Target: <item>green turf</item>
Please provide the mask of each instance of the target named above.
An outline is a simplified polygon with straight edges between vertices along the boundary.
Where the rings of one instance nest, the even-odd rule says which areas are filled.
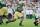
[[[19,26],[20,20],[19,18],[17,21],[9,23],[7,26],[5,23],[6,20],[7,22],[7,19],[2,20],[4,21],[4,24],[2,25],[0,25],[0,27],[40,27],[40,23],[38,26],[34,26],[33,21],[34,23],[34,19],[24,19],[23,24],[25,26]]]

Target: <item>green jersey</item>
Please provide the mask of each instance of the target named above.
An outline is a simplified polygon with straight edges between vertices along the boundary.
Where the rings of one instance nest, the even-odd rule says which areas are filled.
[[[17,11],[21,13],[21,11],[19,11],[16,7],[15,11]]]

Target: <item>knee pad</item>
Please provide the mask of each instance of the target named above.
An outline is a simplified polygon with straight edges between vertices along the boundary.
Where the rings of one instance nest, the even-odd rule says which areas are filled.
[[[9,23],[9,21],[6,21],[6,23]]]

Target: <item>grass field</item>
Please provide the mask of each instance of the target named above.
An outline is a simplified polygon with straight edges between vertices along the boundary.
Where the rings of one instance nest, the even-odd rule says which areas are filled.
[[[18,21],[12,22],[7,25],[5,23],[7,20],[7,19],[2,20],[4,21],[4,23],[3,25],[0,25],[0,27],[40,27],[40,23],[38,26],[34,26],[33,21],[34,23],[34,19],[24,19],[23,24],[25,26],[19,26],[20,19],[16,20]]]

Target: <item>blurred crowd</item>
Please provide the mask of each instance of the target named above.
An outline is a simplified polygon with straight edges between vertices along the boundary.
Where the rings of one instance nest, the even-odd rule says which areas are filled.
[[[39,2],[32,2],[28,3],[27,1],[21,1],[25,4],[23,5],[23,9],[22,13],[24,14],[24,18],[26,15],[28,17],[30,15],[32,19],[32,15],[34,19],[34,16],[36,16],[39,6],[40,8],[39,4],[40,6]],[[6,1],[3,0],[6,5],[8,8],[9,10],[9,8],[13,10],[15,13],[15,10],[17,7],[19,0],[18,1],[18,2],[11,0],[4,0]]]

